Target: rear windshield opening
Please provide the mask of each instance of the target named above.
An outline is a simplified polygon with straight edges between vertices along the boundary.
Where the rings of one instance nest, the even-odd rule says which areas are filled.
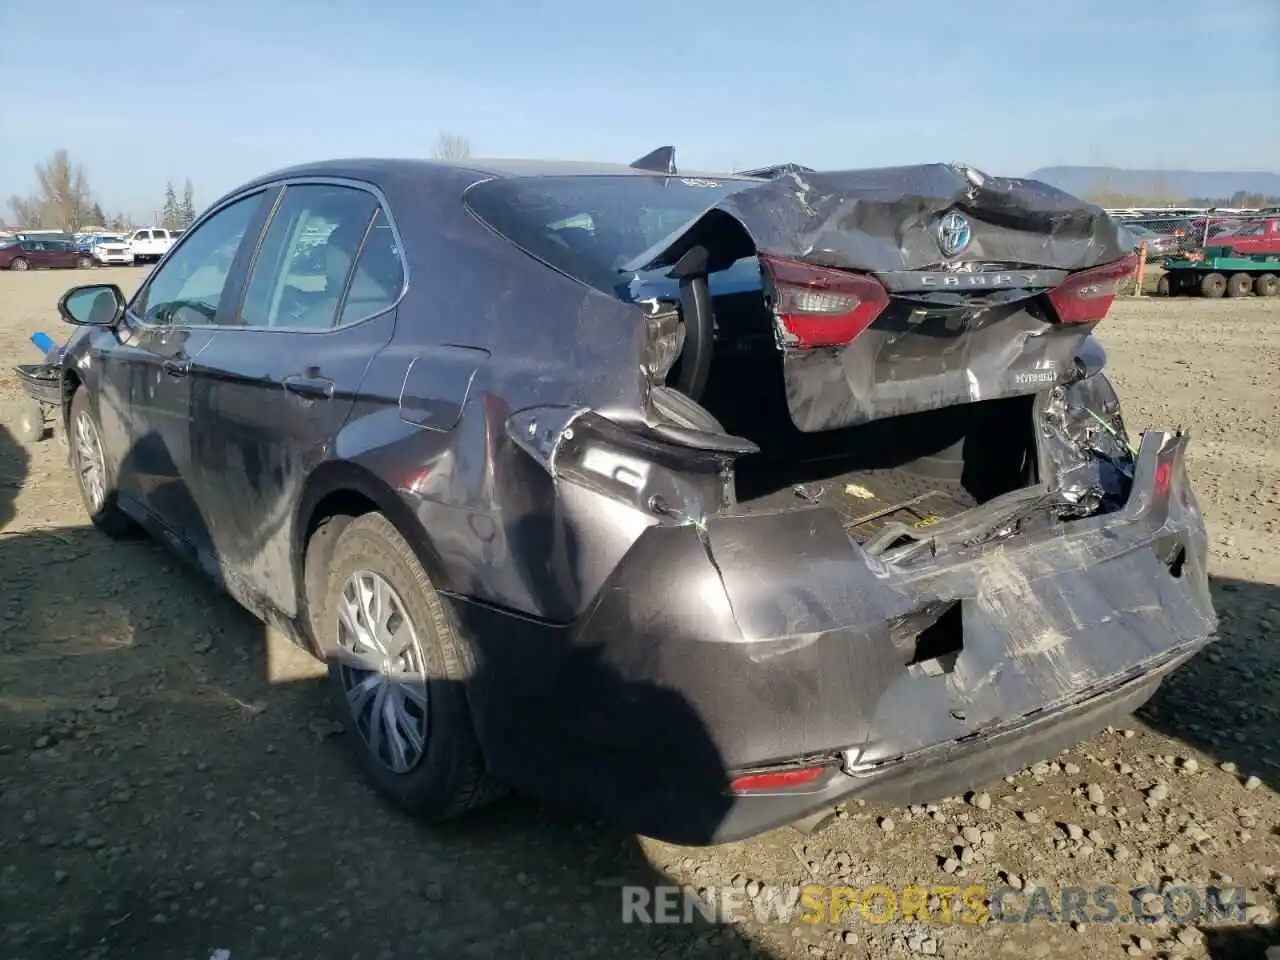
[[[467,191],[465,201],[472,213],[498,234],[568,276],[613,294],[626,279],[617,273],[622,265],[677,231],[726,196],[755,183],[749,180],[637,175],[572,175],[568,176],[504,178],[481,182]]]

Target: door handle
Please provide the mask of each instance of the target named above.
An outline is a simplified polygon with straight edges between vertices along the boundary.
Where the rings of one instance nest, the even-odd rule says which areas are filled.
[[[333,381],[325,378],[300,376],[289,376],[283,381],[285,389],[293,394],[306,399],[330,399],[334,396],[335,385]]]
[[[162,362],[162,367],[164,371],[168,376],[176,378],[184,377],[188,374],[191,367],[191,361],[186,359],[168,359]]]

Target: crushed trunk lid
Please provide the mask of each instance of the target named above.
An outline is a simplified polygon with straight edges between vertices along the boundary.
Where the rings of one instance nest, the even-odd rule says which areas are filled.
[[[763,294],[772,311],[791,415],[798,429],[813,432],[967,402],[1038,392],[1080,376],[1079,352],[1091,328],[1107,313],[1117,288],[1137,265],[1116,224],[1102,209],[1037,181],[988,177],[966,166],[936,164],[860,171],[820,172],[793,169],[770,181],[732,193],[622,267],[622,273],[639,274],[665,268],[688,284],[691,264],[709,276],[753,255],[760,261]]]

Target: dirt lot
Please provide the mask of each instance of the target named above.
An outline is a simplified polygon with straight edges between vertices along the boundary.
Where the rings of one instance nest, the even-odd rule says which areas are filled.
[[[1128,730],[1107,732],[1047,764],[927,811],[848,806],[830,826],[808,837],[790,829],[712,850],[683,849],[627,836],[516,800],[448,830],[429,830],[386,808],[353,776],[314,669],[270,639],[261,626],[151,542],[111,543],[87,526],[59,445],[52,439],[24,448],[0,434],[0,959],[182,958],[206,960],[222,947],[235,960],[302,958],[733,956],[1124,956],[1257,957],[1280,937],[1274,924],[1280,832],[1280,301],[1124,301],[1101,328],[1133,429],[1151,423],[1192,428],[1195,480],[1211,526],[1215,599],[1222,617],[1222,641],[1177,675]],[[1240,885],[1251,889],[1250,924],[985,923],[874,924],[853,913],[840,925],[770,922],[652,926],[621,923],[620,885],[681,882],[696,886],[777,887],[800,883],[997,885],[1012,881],[1046,886],[1115,884],[1123,897],[1139,882]],[[0,356],[9,364],[38,359],[26,338],[37,329],[64,337],[53,303],[82,273],[0,274]],[[0,423],[14,417],[20,392],[8,371],[0,381]],[[133,288],[141,269],[95,272]]]

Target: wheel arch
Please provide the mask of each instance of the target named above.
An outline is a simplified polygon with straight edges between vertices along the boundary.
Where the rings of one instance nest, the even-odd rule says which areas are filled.
[[[73,368],[68,368],[64,365],[62,372],[61,406],[59,412],[59,418],[65,435],[69,435],[69,422],[71,405],[77,391],[83,388],[83,381],[79,373]]]
[[[404,538],[434,584],[443,584],[444,569],[442,560],[414,513],[394,489],[370,469],[351,461],[326,461],[311,474],[304,488],[296,514],[291,552],[297,598],[298,623],[305,628],[314,646],[316,640],[311,619],[310,598],[318,595],[322,582],[318,579],[332,553],[337,538],[316,541],[316,547],[324,552],[312,554],[311,547],[316,534],[327,522],[337,517],[353,518],[373,512],[382,513]]]

